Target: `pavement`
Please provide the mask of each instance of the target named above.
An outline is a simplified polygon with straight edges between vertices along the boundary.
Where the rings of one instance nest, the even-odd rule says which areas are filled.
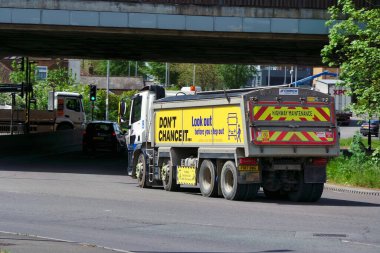
[[[130,251],[108,248],[79,242],[67,241],[58,239],[42,237],[39,236],[5,232],[0,231],[0,253],[72,253],[109,253],[114,252],[131,253]],[[378,196],[380,197],[380,190],[375,190],[369,189],[348,187],[326,183],[325,186],[325,190],[331,191],[348,192],[346,193],[356,194]]]

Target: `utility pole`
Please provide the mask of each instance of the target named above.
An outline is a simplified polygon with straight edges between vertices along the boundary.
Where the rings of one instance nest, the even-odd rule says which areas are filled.
[[[109,116],[109,90],[110,74],[110,60],[107,60],[107,82],[106,99],[106,118],[107,122],[109,118],[108,114]]]
[[[194,63],[193,68],[193,84],[192,82],[193,86],[195,86],[195,76],[196,70],[196,66]]]
[[[130,61],[128,61],[128,77],[130,77],[131,71]]]

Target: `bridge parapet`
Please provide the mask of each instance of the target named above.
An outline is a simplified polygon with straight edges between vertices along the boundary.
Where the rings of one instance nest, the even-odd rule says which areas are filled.
[[[320,50],[327,41],[328,28],[324,24],[329,18],[328,10],[321,8],[290,8],[282,8],[279,3],[310,3],[319,1],[293,1],[217,0],[160,0],[154,1],[142,0],[62,0],[0,0],[0,29],[2,36],[2,55],[24,54],[27,44],[29,55],[44,55],[103,58],[105,54],[108,58],[121,58],[182,62],[214,62],[221,63],[236,62],[259,63],[273,62],[278,63],[320,63]],[[111,50],[118,47],[117,52]],[[90,45],[93,50],[87,50]],[[89,44],[88,41],[97,41]]]
[[[266,1],[258,0],[114,0],[118,2],[141,3],[166,4],[190,5],[213,6],[245,7],[272,8],[283,8],[287,9],[291,8],[300,9],[326,9],[331,6],[336,4],[338,0],[295,0],[291,1],[287,0],[264,0]],[[363,7],[372,7],[377,1],[365,0],[354,0],[356,6],[360,8]],[[103,1],[101,0],[94,0],[97,1]]]

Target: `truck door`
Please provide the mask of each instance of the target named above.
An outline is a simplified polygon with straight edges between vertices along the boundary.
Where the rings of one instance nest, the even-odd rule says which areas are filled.
[[[141,117],[142,115],[142,103],[143,97],[139,94],[138,94],[133,97],[132,102],[130,118],[129,142],[130,145],[134,145],[137,143],[141,143],[142,139],[142,131],[143,129]]]

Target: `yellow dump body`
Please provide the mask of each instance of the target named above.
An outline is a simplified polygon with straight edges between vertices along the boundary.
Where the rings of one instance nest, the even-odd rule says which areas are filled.
[[[237,148],[244,151],[246,157],[305,156],[335,156],[339,155],[338,132],[334,108],[334,99],[326,94],[306,89],[286,88],[255,89],[247,92],[225,93],[220,92],[199,94],[194,96],[184,96],[170,97],[156,101],[154,105],[154,124],[152,133],[153,145],[157,147],[179,147],[183,146],[205,148]]]
[[[232,144],[236,146],[243,145],[245,140],[244,135],[244,131],[243,119],[241,109],[239,104],[233,105],[222,105],[169,109],[165,109],[157,110],[155,114],[154,138],[156,144],[172,144],[176,145],[187,144],[201,144],[205,145],[222,144],[228,145]]]

